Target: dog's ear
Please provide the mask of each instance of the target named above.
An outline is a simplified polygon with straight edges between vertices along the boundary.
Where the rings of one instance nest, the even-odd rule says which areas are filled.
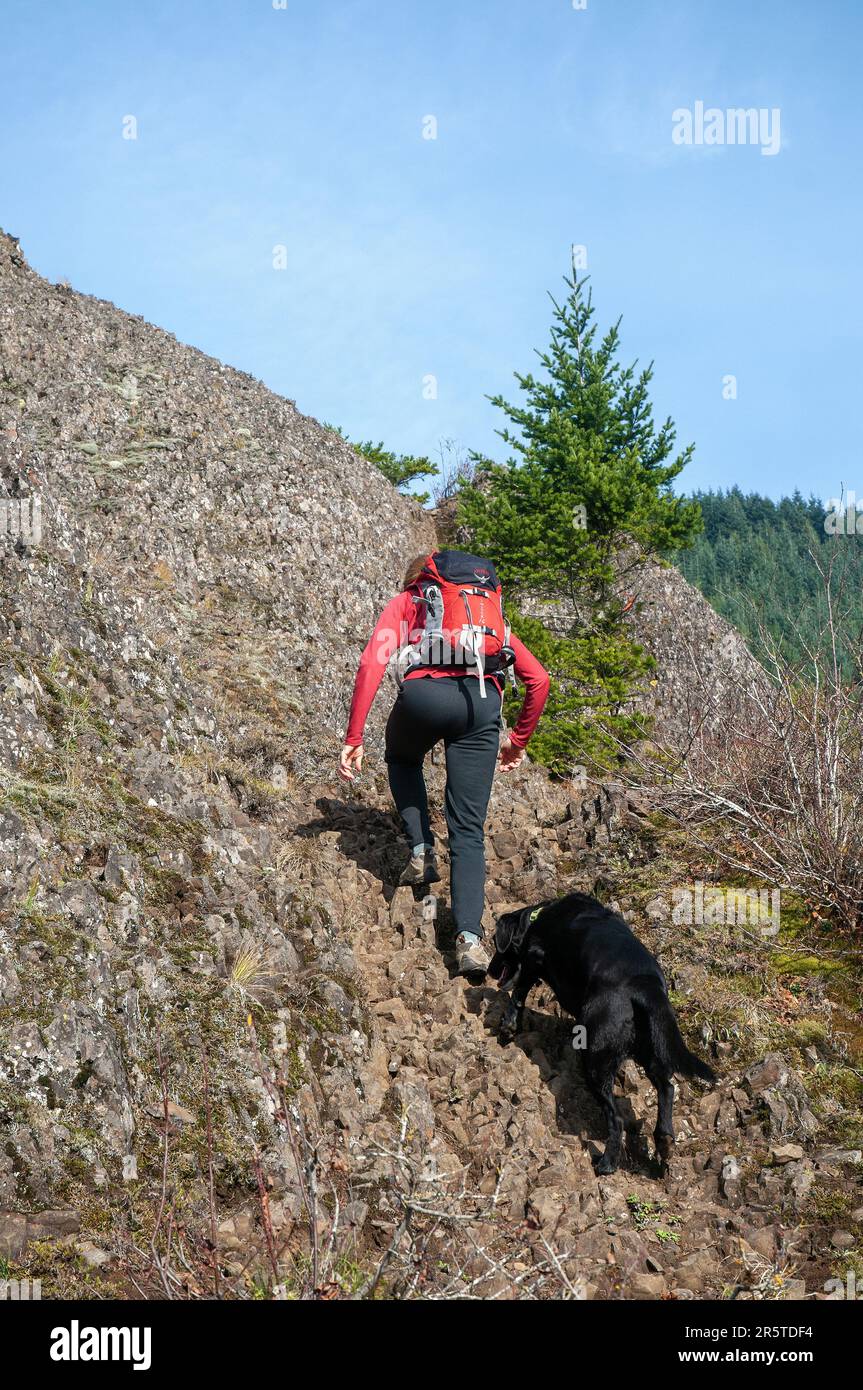
[[[520,949],[534,913],[535,909],[529,906],[518,911],[506,914],[500,921],[495,933],[495,945],[502,955],[512,948],[516,951]]]
[[[511,949],[520,950],[527,931],[539,914],[555,900],[548,899],[537,905],[524,907],[523,909],[504,914],[497,922],[494,938],[496,948],[502,955]]]
[[[510,911],[499,918],[495,929],[494,940],[496,948],[501,954],[505,954],[510,947],[517,922],[520,914]]]
[[[520,951],[525,937],[529,928],[532,924],[537,915],[540,908],[528,906],[519,913],[518,920],[515,930],[513,944],[516,950]]]

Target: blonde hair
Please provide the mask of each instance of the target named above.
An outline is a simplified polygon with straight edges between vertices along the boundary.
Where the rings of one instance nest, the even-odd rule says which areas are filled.
[[[407,566],[404,577],[403,584],[403,589],[409,589],[416,581],[425,568],[429,558],[429,554],[421,554],[414,557]]]

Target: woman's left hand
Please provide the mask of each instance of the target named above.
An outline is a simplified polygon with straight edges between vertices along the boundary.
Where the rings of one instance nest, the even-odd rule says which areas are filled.
[[[514,745],[507,739],[500,747],[498,755],[498,765],[502,773],[509,773],[519,766],[525,758],[525,749]]]
[[[364,749],[362,744],[354,745],[344,744],[339,758],[338,773],[341,779],[348,782],[353,781],[361,772]]]

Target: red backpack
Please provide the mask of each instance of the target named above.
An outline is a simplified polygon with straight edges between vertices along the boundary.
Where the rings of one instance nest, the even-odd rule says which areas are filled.
[[[476,668],[480,683],[481,696],[485,698],[485,675],[503,673],[515,658],[510,643],[510,630],[503,613],[501,587],[492,562],[459,550],[442,550],[431,555],[416,582],[421,594],[413,600],[425,608],[424,627],[419,627],[411,634],[411,645],[405,650],[404,670],[419,667]]]

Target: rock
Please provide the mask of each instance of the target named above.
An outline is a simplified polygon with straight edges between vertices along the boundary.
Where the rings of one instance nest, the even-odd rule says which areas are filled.
[[[722,1097],[718,1090],[713,1089],[700,1096],[698,1103],[698,1113],[707,1129],[712,1129],[716,1127],[717,1119],[722,1102]]]
[[[155,1119],[164,1121],[166,1110],[169,1122],[175,1122],[181,1125],[190,1125],[195,1123],[196,1117],[194,1113],[188,1109],[169,1100],[165,1103],[150,1104],[146,1108],[147,1113]]]
[[[831,1236],[831,1244],[835,1249],[842,1250],[849,1250],[854,1248],[857,1242],[855,1237],[852,1233],[842,1230],[835,1230]]]
[[[20,979],[13,960],[0,956],[0,1003],[11,1004],[21,993]]]
[[[413,891],[410,887],[398,887],[393,895],[390,905],[390,924],[393,930],[401,931],[407,941],[414,936],[422,920],[422,906],[415,901]]]
[[[735,1160],[732,1165],[724,1166],[717,1185],[719,1190],[729,1206],[736,1207],[741,1203],[743,1194],[742,1181],[739,1168]]]
[[[520,851],[522,843],[513,831],[503,831],[491,836],[491,843],[496,856],[500,859],[510,859]]]
[[[746,1232],[746,1240],[750,1248],[766,1259],[773,1261],[779,1242],[777,1228],[768,1225],[762,1228],[747,1227]]]
[[[85,929],[92,930],[101,923],[105,915],[105,909],[102,900],[93,885],[87,880],[67,884],[61,889],[60,896],[64,906],[78,924]]]
[[[770,1156],[774,1163],[780,1165],[792,1162],[803,1158],[803,1148],[799,1144],[789,1143],[781,1145],[773,1145],[770,1149]]]
[[[647,1087],[639,1067],[632,1059],[628,1059],[624,1064],[618,1075],[618,1080],[625,1095],[636,1095]]]
[[[697,1295],[704,1296],[719,1273],[715,1257],[711,1251],[699,1250],[684,1259],[676,1268],[675,1277],[677,1284]]]
[[[715,1121],[715,1128],[718,1133],[724,1136],[732,1136],[739,1130],[740,1120],[738,1108],[732,1096],[726,1096],[720,1099],[719,1109]]]
[[[379,1017],[390,1020],[399,1027],[407,1027],[409,1020],[409,1014],[403,1002],[399,999],[394,998],[375,1002],[371,1007],[373,1013]]]
[[[816,1166],[823,1169],[831,1169],[840,1168],[846,1165],[859,1165],[863,1160],[863,1152],[859,1149],[831,1149],[818,1152],[815,1156]]]
[[[787,1082],[789,1074],[789,1068],[779,1053],[770,1053],[760,1062],[749,1068],[745,1075],[746,1084],[752,1094],[759,1094],[771,1087],[778,1086],[784,1086]]]
[[[801,1080],[778,1053],[770,1053],[763,1061],[750,1068],[745,1075],[746,1090],[758,1104],[765,1119],[768,1133],[771,1138],[795,1137],[800,1134],[807,1136],[815,1133],[819,1123],[809,1107],[807,1094]]]
[[[110,1253],[86,1240],[75,1242],[75,1250],[87,1265],[93,1268],[99,1268],[111,1262],[112,1257]]]
[[[800,1162],[788,1165],[784,1170],[786,1178],[788,1199],[793,1209],[802,1211],[806,1205],[815,1179],[815,1173],[812,1165],[807,1159]]]
[[[528,1200],[528,1214],[538,1228],[546,1232],[555,1230],[559,1225],[567,1206],[567,1194],[557,1187],[537,1188],[530,1193]]]
[[[80,1228],[80,1217],[77,1211],[70,1209],[29,1213],[0,1211],[0,1257],[15,1260],[21,1256],[30,1242],[61,1238],[76,1233]]]
[[[430,1140],[435,1132],[435,1112],[424,1077],[415,1069],[406,1067],[401,1070],[398,1077],[390,1086],[389,1097],[394,1113],[399,1119],[406,1116],[409,1131],[425,1141]]]
[[[626,1288],[626,1295],[635,1299],[660,1299],[667,1291],[667,1283],[664,1277],[658,1273],[638,1273],[631,1276]]]
[[[327,980],[322,983],[320,992],[325,1004],[343,1019],[347,1021],[352,1018],[354,1011],[354,1004],[341,985],[332,980]]]

